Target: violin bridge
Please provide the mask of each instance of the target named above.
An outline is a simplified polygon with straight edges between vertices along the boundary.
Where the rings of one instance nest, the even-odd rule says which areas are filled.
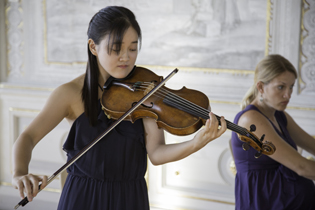
[[[155,86],[153,82],[152,83],[151,82],[149,86],[148,84],[148,86],[144,92],[144,95],[147,95]]]
[[[138,91],[136,90],[141,89],[141,86],[142,82],[135,82],[133,86],[132,85],[132,90],[134,91]]]

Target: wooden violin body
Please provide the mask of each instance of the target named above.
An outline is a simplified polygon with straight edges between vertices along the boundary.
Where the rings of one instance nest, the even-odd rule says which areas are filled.
[[[192,134],[202,127],[209,117],[209,100],[207,96],[201,92],[184,87],[179,90],[172,90],[163,86],[157,93],[151,96],[125,119],[133,122],[138,119],[147,117],[155,119],[159,128],[162,128],[168,132],[180,136]],[[140,67],[136,67],[128,78],[120,80],[113,80],[108,88],[104,89],[101,102],[104,112],[108,118],[117,119],[120,117],[136,103],[153,88],[162,81],[162,77],[145,68]],[[273,144],[267,141],[263,141],[263,137],[260,139],[252,133],[255,129],[250,131],[226,120],[227,128],[237,133],[240,139],[244,142],[243,146],[244,150],[248,150],[250,146],[258,151],[257,158],[262,154],[268,155],[272,155],[276,149]],[[218,120],[220,120],[219,116],[215,115]]]
[[[163,101],[167,96],[176,97],[175,101],[181,104],[183,99],[192,102],[196,105],[205,109],[209,108],[209,101],[206,95],[199,91],[188,89],[184,87],[179,90],[173,90],[163,87],[163,90],[152,96],[129,116],[125,119],[133,122],[138,119],[147,117],[155,119],[159,128],[163,128],[170,133],[181,136],[191,134],[201,128],[204,124],[206,119],[200,118],[192,115],[184,111],[166,104]],[[128,110],[146,94],[150,90],[164,78],[158,76],[148,69],[137,67],[134,71],[132,77],[121,81],[117,80],[112,82],[110,89],[104,89],[102,99],[102,108],[107,116],[108,118],[117,119]],[[179,101],[177,100],[178,96],[182,99]],[[143,79],[144,77],[146,82],[144,84]]]

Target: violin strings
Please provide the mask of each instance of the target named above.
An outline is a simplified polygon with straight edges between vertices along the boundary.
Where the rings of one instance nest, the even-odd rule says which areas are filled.
[[[184,99],[177,95],[173,93],[166,90],[167,91],[163,91],[166,92],[172,96],[175,102],[180,101],[185,105],[187,105],[187,108],[189,111],[192,106],[193,110],[196,110],[197,113],[200,113],[201,117],[205,119],[208,119],[209,117],[209,113],[210,111],[199,106],[185,99]],[[239,126],[232,123],[227,120],[226,120],[228,128],[232,129],[244,134],[243,132],[243,128],[239,127]],[[216,115],[215,115],[218,120],[220,120],[220,117]]]
[[[163,93],[158,96],[158,97],[163,98],[168,97],[168,99],[173,99],[174,104],[177,104],[178,101],[182,101],[180,102],[185,105],[188,110],[190,110],[191,106],[193,111],[196,108],[200,110],[196,112],[200,114],[196,115],[199,116],[205,119],[207,119],[209,118],[208,113],[209,115],[209,110],[203,108],[181,97],[169,91],[162,88],[163,91],[157,91],[157,93]],[[244,135],[248,134],[247,130],[237,125],[226,120],[228,128],[241,134]],[[217,115],[215,115],[218,120],[220,120],[220,116],[219,118]],[[170,95],[167,95],[168,94]]]
[[[163,99],[166,98],[170,100],[176,105],[180,104],[180,105],[184,107],[191,112],[196,113],[195,115],[204,119],[208,119],[209,117],[209,113],[210,111],[183,98],[163,88],[159,89],[154,95],[158,97]],[[235,124],[227,120],[226,119],[227,125],[227,127],[231,130],[236,132],[242,135],[244,135],[248,136],[248,134],[255,139],[256,138],[249,133],[248,133],[246,129]],[[149,82],[145,82],[140,85],[140,88],[143,92],[149,85],[153,84]],[[220,120],[220,116],[215,115],[218,120]]]
[[[203,108],[198,106],[183,98],[182,98],[171,92],[162,88],[156,92],[155,95],[163,99],[168,100],[164,102],[170,103],[174,106],[179,109],[182,108],[182,110],[193,115],[206,119],[207,119],[208,114],[207,111],[209,110],[202,110]],[[206,112],[206,114],[205,115],[202,111]]]
[[[159,97],[163,98],[168,97],[166,98],[174,101],[174,103],[180,103],[181,105],[185,105],[188,109],[192,109],[197,110],[198,114],[203,116],[202,117],[206,119],[209,113],[209,110],[205,109],[204,108],[197,105],[175,94],[165,89],[161,88],[161,89],[156,92],[156,93],[160,93]]]

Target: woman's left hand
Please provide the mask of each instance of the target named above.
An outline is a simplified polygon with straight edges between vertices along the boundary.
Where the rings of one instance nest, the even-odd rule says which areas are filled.
[[[213,140],[219,137],[226,131],[227,127],[224,117],[221,117],[220,122],[221,127],[220,125],[219,127],[219,123],[215,115],[211,112],[210,111],[209,116],[210,118],[206,121],[205,125],[196,135],[193,140],[194,142],[194,146],[196,151],[200,149]]]

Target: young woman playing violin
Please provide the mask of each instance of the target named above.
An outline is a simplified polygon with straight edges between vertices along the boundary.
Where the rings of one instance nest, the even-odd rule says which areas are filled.
[[[312,180],[315,180],[315,161],[309,160],[305,158],[297,152],[297,145],[314,155],[315,155],[315,141],[313,137],[308,134],[298,126],[289,114],[285,110],[290,99],[295,81],[297,77],[297,73],[293,65],[286,59],[279,55],[267,55],[257,66],[255,72],[254,83],[243,99],[242,110],[235,118],[234,123],[238,124],[246,128],[253,124],[257,126],[256,134],[261,135],[265,134],[265,138],[272,142],[277,149],[273,155],[267,156],[263,156],[258,159],[253,158],[256,151],[251,148],[244,154],[241,142],[236,133],[232,132],[232,146],[237,172],[235,182],[235,201],[237,210],[247,210],[251,209],[260,210],[277,210],[292,209],[315,210],[315,187]]]
[[[28,166],[31,159],[31,153],[36,144],[61,121],[66,118],[71,127],[68,137],[64,145],[64,149],[69,159],[76,155],[84,146],[94,139],[112,123],[112,119],[108,119],[101,109],[100,101],[104,84],[110,76],[117,78],[125,78],[134,67],[138,53],[138,47],[141,41],[141,31],[133,13],[124,7],[111,6],[103,9],[94,15],[89,24],[88,33],[88,60],[86,73],[71,81],[56,88],[52,93],[42,111],[16,140],[13,150],[13,176],[12,183],[14,187],[18,189],[21,197],[27,196],[30,202],[38,194],[39,182],[41,189],[47,185],[47,176],[33,176],[28,170]],[[219,120],[222,128],[218,129],[219,122],[211,112],[204,126],[195,136],[192,140],[177,144],[166,145],[163,130],[159,129],[154,119],[150,118],[139,119],[132,123],[124,120],[99,142],[67,169],[68,175],[60,199],[58,209],[117,209],[140,210],[149,209],[149,204],[146,183],[144,177],[147,165],[147,155],[154,166],[182,159],[197,151],[224,133],[226,129],[226,123],[223,117]]]

